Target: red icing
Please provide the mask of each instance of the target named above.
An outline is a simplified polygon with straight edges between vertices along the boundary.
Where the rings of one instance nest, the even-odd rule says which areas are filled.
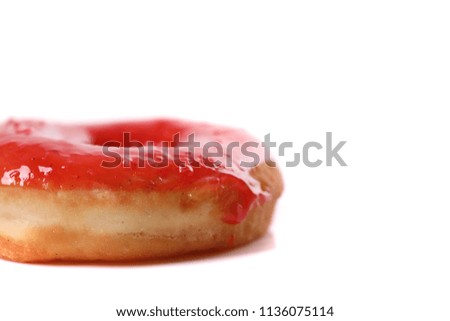
[[[161,120],[80,126],[51,124],[33,121],[8,121],[0,127],[0,155],[1,185],[50,190],[95,189],[126,190],[149,190],[168,191],[187,188],[194,189],[206,186],[215,190],[226,214],[222,218],[225,223],[236,224],[243,220],[252,206],[264,202],[269,195],[250,174],[251,168],[244,168],[239,165],[240,161],[245,159],[238,148],[234,149],[232,166],[212,166],[211,161],[220,160],[224,163],[224,158],[215,158],[205,159],[201,153],[201,148],[196,149],[193,158],[197,163],[193,166],[180,167],[173,162],[175,148],[162,149],[162,142],[173,142],[174,135],[179,133],[181,141],[187,141],[188,135],[195,133],[195,141],[200,142],[201,146],[210,141],[215,141],[225,146],[232,141],[243,142],[256,140],[239,130],[199,123],[161,119]],[[130,155],[126,161],[127,167],[123,163],[114,168],[101,167],[103,161],[110,163],[115,159],[105,154],[102,145],[111,141],[121,142],[121,147],[110,147],[110,150],[123,156]],[[131,140],[146,145],[148,141],[154,142],[153,154],[143,153],[136,148],[122,145],[124,132],[130,133]],[[167,167],[152,167],[146,162],[147,158],[158,160],[161,155],[167,156],[169,160]],[[187,150],[181,150],[178,157],[186,162],[189,156]],[[261,150],[252,150],[261,155]]]

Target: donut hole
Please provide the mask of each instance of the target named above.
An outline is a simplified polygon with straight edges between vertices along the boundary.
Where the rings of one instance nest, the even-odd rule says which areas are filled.
[[[167,120],[159,120],[151,122],[123,123],[118,123],[110,125],[97,126],[88,128],[91,145],[129,148],[138,147],[157,146],[161,146],[164,144],[170,147],[175,147],[178,145],[175,136],[180,135],[185,131],[181,123]]]

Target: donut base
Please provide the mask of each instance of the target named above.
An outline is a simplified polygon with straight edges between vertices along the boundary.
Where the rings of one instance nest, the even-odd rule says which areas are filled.
[[[272,185],[274,195],[261,206],[257,206],[250,210],[246,218],[238,224],[227,224],[222,221],[223,212],[217,203],[217,194],[206,187],[190,191],[168,192],[135,192],[99,190],[78,190],[53,192],[17,187],[0,187],[0,257],[17,262],[81,261],[124,261],[162,258],[200,251],[226,249],[245,244],[263,235],[269,227],[277,198],[281,192],[281,180],[277,168],[265,172],[266,184]]]

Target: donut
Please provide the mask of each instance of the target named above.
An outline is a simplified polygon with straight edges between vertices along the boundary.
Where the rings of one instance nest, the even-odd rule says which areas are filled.
[[[282,192],[283,186],[280,171],[273,162],[266,160],[266,152],[258,141],[243,130],[198,122],[170,119],[91,124],[65,124],[26,120],[9,120],[0,125],[0,166],[1,171],[0,198],[0,258],[19,262],[82,261],[129,261],[165,258],[201,251],[230,249],[250,242],[265,234],[270,224],[276,203]]]

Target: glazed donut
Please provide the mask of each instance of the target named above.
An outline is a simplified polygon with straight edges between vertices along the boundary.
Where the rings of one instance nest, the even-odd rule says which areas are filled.
[[[5,259],[22,262],[68,261],[122,261],[159,258],[200,251],[232,248],[249,242],[263,235],[268,229],[276,202],[282,191],[282,180],[278,168],[264,159],[262,147],[244,143],[256,140],[241,130],[194,122],[165,119],[155,120],[106,124],[70,125],[55,124],[37,121],[8,121],[0,126],[0,166],[1,171],[0,198],[0,256]]]

